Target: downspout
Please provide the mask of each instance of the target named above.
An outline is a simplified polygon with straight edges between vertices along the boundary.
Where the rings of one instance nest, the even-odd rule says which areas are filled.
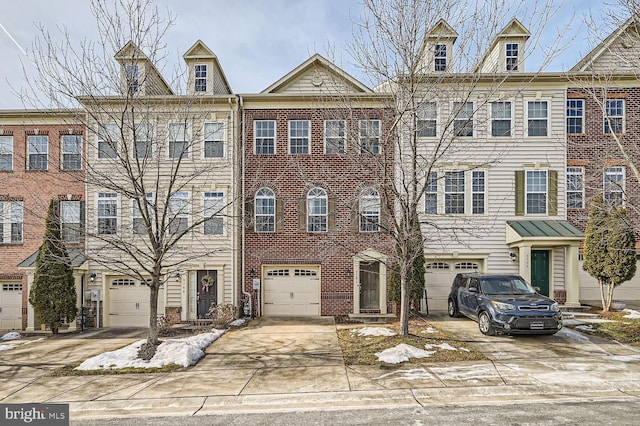
[[[241,259],[240,284],[242,293],[246,298],[249,309],[248,308],[249,317],[253,318],[253,306],[251,293],[245,290],[244,283],[244,272],[246,269],[245,244],[245,225],[244,221],[245,217],[245,205],[244,201],[245,187],[245,166],[244,155],[246,143],[246,124],[243,115],[243,100],[242,96],[239,96],[239,114],[241,125],[241,148],[239,157],[241,164],[241,192],[240,196],[241,208],[241,216],[240,220],[241,228]]]

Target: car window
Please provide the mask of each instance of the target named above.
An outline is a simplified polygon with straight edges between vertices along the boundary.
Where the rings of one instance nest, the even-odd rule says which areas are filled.
[[[531,285],[526,282],[519,279],[514,279],[510,281],[513,288],[513,293],[516,294],[531,294],[535,293],[535,291],[531,286]]]
[[[530,294],[535,293],[534,289],[527,283],[519,279],[515,278],[508,279],[510,278],[488,278],[480,280],[483,293],[490,295],[507,295]]]

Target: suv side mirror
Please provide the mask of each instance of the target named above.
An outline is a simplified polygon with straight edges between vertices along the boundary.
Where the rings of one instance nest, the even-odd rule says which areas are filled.
[[[534,290],[536,293],[540,293],[541,289],[541,288],[536,286],[535,288],[534,286]]]
[[[478,293],[478,288],[474,286],[470,286],[468,289],[469,292],[474,293]]]

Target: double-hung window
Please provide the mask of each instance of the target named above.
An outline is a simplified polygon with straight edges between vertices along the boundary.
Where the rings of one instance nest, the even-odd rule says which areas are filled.
[[[454,120],[453,127],[455,136],[464,137],[473,137],[473,102],[454,102],[453,105]]]
[[[118,141],[120,140],[119,133],[119,129],[116,123],[107,123],[98,133],[98,159],[112,159],[116,158],[119,147]]]
[[[310,154],[310,122],[307,120],[289,120],[289,154]]]
[[[624,133],[625,129],[625,103],[624,99],[607,99],[605,107],[604,128],[604,134],[614,133],[617,134]]]
[[[443,44],[436,44],[434,47],[434,59],[435,57],[434,66],[434,70],[439,72],[446,71],[447,65],[447,45]]]
[[[103,235],[111,235],[117,233],[118,223],[118,199],[116,193],[98,193],[97,204],[97,220],[98,234]]]
[[[265,232],[263,233],[275,232],[275,205],[276,201],[274,192],[270,189],[266,188],[262,188],[256,192],[254,203],[255,227],[254,226],[255,232]]]
[[[572,209],[579,209],[584,208],[584,167],[567,167],[566,171],[567,175],[567,208]]]
[[[222,235],[224,231],[225,205],[224,192],[204,192],[204,235]]]
[[[313,188],[308,193],[306,202],[307,214],[307,232],[327,232],[328,228],[328,200],[327,193],[323,190],[319,188]]]
[[[471,175],[472,179],[472,214],[485,214],[486,198],[486,189],[485,170],[473,170]]]
[[[61,235],[63,241],[76,243],[81,241],[82,203],[81,201],[73,201],[61,200],[60,205]]]
[[[380,216],[380,212],[381,206],[379,193],[374,190],[364,192],[360,199],[360,232],[379,232]]]
[[[132,229],[134,234],[148,235],[146,223],[147,219],[150,222],[154,220],[154,207],[153,209],[154,198],[153,193],[149,192],[143,199],[141,196],[140,200],[132,199]],[[138,204],[142,207],[141,209]]]
[[[169,234],[176,234],[186,232],[189,226],[189,193],[185,191],[179,191],[172,195],[169,201]]]
[[[425,214],[437,214],[438,198],[438,176],[437,172],[430,172],[428,176],[426,185],[425,190]]]
[[[23,243],[23,224],[24,206],[23,201],[5,201],[0,203],[0,244],[19,243]]]
[[[464,171],[446,171],[444,174],[444,190],[445,214],[465,214],[465,175]]]
[[[254,146],[256,154],[275,154],[276,150],[275,143],[276,138],[275,129],[275,120],[255,120],[254,125]]]
[[[138,92],[140,84],[139,81],[139,69],[138,65],[129,64],[125,66],[125,76],[128,89],[132,92]]]
[[[418,137],[435,137],[437,134],[437,106],[436,102],[424,102],[418,105],[416,121],[416,132]]]
[[[30,135],[27,137],[28,151],[28,170],[48,170],[48,135]]]
[[[81,160],[83,148],[83,139],[81,135],[61,135],[62,155],[62,170],[81,170],[82,164]]]
[[[567,99],[566,126],[566,130],[567,134],[584,134],[584,99]]]
[[[607,206],[614,208],[620,207],[623,205],[625,184],[625,172],[624,167],[618,166],[604,168],[603,181],[604,200]]]
[[[497,137],[511,137],[512,117],[511,101],[497,101],[495,102],[491,102],[491,135]]]
[[[189,147],[187,127],[185,123],[169,123],[169,158],[189,158]]]
[[[359,123],[359,128],[360,150],[361,154],[372,154],[376,155],[380,153],[380,136],[381,124],[380,120],[361,120]]]
[[[135,148],[134,146],[135,152],[134,153],[137,159],[142,160],[150,159],[153,155],[153,127],[150,123],[144,122],[135,126],[135,131],[134,138]]]
[[[225,145],[224,147],[225,136],[224,123],[219,122],[204,123],[204,158],[223,158],[225,154]]]
[[[8,135],[0,136],[0,171],[9,171],[13,170],[13,136]]]
[[[506,43],[505,49],[506,67],[506,71],[518,71],[519,55],[519,43]]]
[[[528,129],[528,136],[548,136],[548,101],[528,101],[527,105]]]
[[[548,175],[546,170],[526,170],[526,195],[525,199],[526,203],[526,213],[534,215],[542,214],[547,214],[548,188]]]
[[[207,64],[197,64],[194,69],[195,75],[195,92],[207,92]]]
[[[338,155],[345,154],[346,150],[346,126],[344,120],[327,120],[324,122],[325,128],[325,153],[331,155]]]

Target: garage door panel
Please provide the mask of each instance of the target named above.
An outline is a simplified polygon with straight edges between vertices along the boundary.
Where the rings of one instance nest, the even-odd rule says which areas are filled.
[[[3,283],[0,289],[0,330],[22,330],[22,283]]]
[[[112,280],[112,285],[109,290],[109,300],[110,304],[109,321],[109,326],[114,327],[147,327],[149,323],[150,305],[150,291],[149,287],[137,281],[123,278]],[[165,307],[161,286],[158,299],[158,315],[164,314]]]
[[[433,262],[425,264],[426,272],[425,277],[429,308],[434,311],[447,309],[447,300],[453,280],[458,273],[469,273],[478,272],[480,263],[476,260],[463,260],[454,262]]]
[[[279,266],[265,268],[265,274],[263,294],[264,298],[263,314],[267,316],[320,316],[320,280],[318,267],[298,267]]]

